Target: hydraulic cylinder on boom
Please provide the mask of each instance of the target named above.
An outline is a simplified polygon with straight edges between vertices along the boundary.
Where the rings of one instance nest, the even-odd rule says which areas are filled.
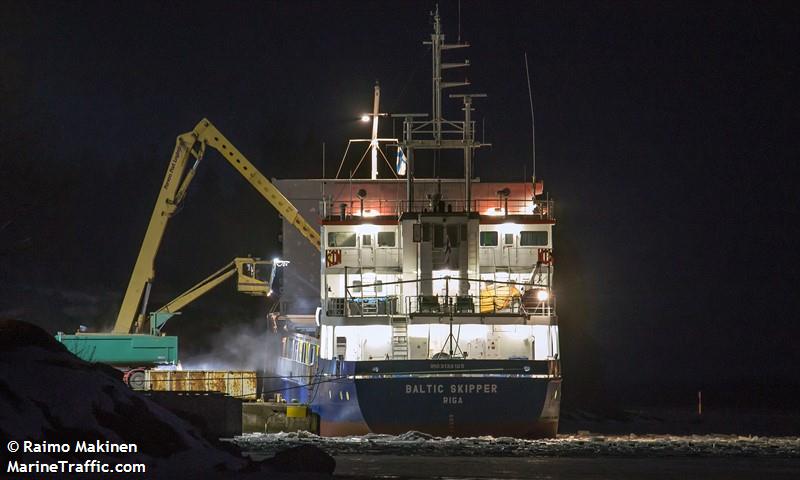
[[[206,151],[207,146],[215,149],[286,219],[297,228],[304,237],[319,250],[320,238],[318,231],[307,222],[287,198],[207,119],[203,119],[192,131],[179,135],[157,200],[114,327],[113,333],[141,333],[146,331],[146,307],[154,275],[154,261],[167,224],[184,199],[188,188]],[[194,161],[191,167],[187,168],[192,157]]]
[[[179,135],[172,155],[112,332],[108,333],[77,333],[73,335],[58,334],[57,339],[66,345],[68,349],[83,359],[126,367],[177,364],[177,337],[163,335],[161,329],[166,321],[183,305],[209,290],[237,271],[241,278],[241,267],[260,262],[253,259],[235,259],[228,276],[210,278],[205,280],[157,311],[147,316],[147,307],[150,291],[155,275],[154,262],[168,222],[181,205],[208,147],[215,149],[233,167],[287,220],[316,248],[320,250],[320,237],[317,229],[307,222],[292,203],[207,119],[203,119],[189,132]],[[256,285],[249,294],[264,294],[263,286]],[[284,263],[272,265],[272,275],[278,266],[283,267]]]
[[[161,335],[161,331],[166,322],[174,316],[180,314],[182,309],[235,275],[237,290],[242,293],[252,296],[259,296],[270,297],[273,291],[276,273],[278,268],[288,265],[291,262],[277,259],[268,261],[247,257],[238,257],[157,310],[149,314],[150,334],[155,335]],[[268,281],[258,277],[259,269],[265,266],[271,266]]]

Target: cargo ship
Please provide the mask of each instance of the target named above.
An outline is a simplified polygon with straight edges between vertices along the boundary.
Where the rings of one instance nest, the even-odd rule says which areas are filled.
[[[309,403],[320,416],[321,435],[338,436],[374,433],[397,434],[413,430],[440,436],[511,436],[525,438],[553,437],[557,434],[562,381],[559,354],[558,318],[553,287],[553,247],[554,205],[539,180],[483,183],[472,174],[475,152],[489,145],[475,138],[474,101],[484,94],[449,94],[463,114],[457,121],[442,117],[443,90],[469,83],[443,81],[443,73],[468,66],[470,62],[446,63],[442,53],[468,45],[446,43],[439,16],[435,11],[431,36],[433,109],[431,114],[392,114],[404,126],[401,139],[378,139],[379,87],[375,88],[374,111],[363,118],[373,122],[372,138],[368,139],[362,160],[372,157],[370,176],[277,181],[297,207],[319,218],[322,243],[321,257],[284,221],[283,252],[294,264],[284,279],[281,312],[298,329],[284,336],[278,365],[284,398]],[[463,155],[462,178],[422,178],[415,169],[433,155]],[[379,179],[378,160],[389,160],[383,149],[394,150],[393,176]]]

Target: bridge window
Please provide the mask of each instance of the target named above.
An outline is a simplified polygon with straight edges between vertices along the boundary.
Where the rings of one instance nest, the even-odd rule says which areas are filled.
[[[494,231],[484,231],[480,233],[480,246],[487,246],[485,247],[494,246],[498,246],[498,232]]]
[[[356,234],[352,232],[328,232],[328,247],[356,247]]]
[[[377,237],[378,247],[396,247],[396,237],[395,232],[378,232]]]
[[[547,246],[548,242],[548,231],[522,231],[520,238],[520,246]]]

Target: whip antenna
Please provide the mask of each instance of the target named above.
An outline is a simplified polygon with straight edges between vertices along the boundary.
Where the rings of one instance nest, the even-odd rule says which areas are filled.
[[[528,63],[527,52],[525,52],[524,56],[528,90],[529,95],[530,109],[531,115],[532,137],[532,159],[533,169],[532,173],[534,182],[535,184],[536,173],[536,158],[535,135],[535,121],[533,101],[532,91],[531,84],[531,80]],[[535,185],[534,186],[534,197],[535,195]]]
[[[461,0],[459,0],[458,3],[458,32],[457,43],[461,43]]]

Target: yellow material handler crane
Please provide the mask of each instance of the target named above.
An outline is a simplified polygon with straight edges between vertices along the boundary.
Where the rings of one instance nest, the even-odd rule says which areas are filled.
[[[112,332],[108,333],[78,333],[74,335],[57,334],[57,338],[76,354],[88,360],[126,366],[169,364],[177,364],[177,337],[163,336],[160,331],[169,313],[178,310],[169,304],[148,318],[147,305],[151,287],[155,275],[154,262],[169,219],[174,215],[183,201],[208,146],[214,149],[233,167],[287,220],[296,227],[305,238],[319,250],[320,238],[318,231],[304,219],[297,209],[209,120],[203,119],[191,131],[178,136],[168,167]],[[86,352],[92,352],[92,358],[86,358]],[[82,347],[77,351],[71,347],[78,345]],[[273,265],[273,273],[279,265]],[[235,266],[244,266],[245,262]],[[102,355],[97,352],[109,352]]]
[[[206,151],[207,146],[214,148],[268,201],[319,250],[320,246],[320,237],[318,231],[309,224],[287,198],[207,119],[202,119],[193,130],[177,137],[176,145],[132,274],[113,331],[115,333],[141,333],[145,328],[145,309],[154,274],[154,261],[168,221],[184,199],[188,188]],[[195,161],[191,168],[187,170],[188,163],[193,156]]]
[[[183,308],[215,288],[229,278],[236,276],[236,284],[238,292],[253,296],[260,296],[267,297],[271,296],[277,269],[289,265],[289,261],[276,259],[268,261],[247,257],[238,257],[157,310],[149,314],[150,333],[159,336],[164,325],[172,316],[180,314]],[[261,269],[266,266],[271,266],[269,274],[269,280],[263,280],[260,275]]]

